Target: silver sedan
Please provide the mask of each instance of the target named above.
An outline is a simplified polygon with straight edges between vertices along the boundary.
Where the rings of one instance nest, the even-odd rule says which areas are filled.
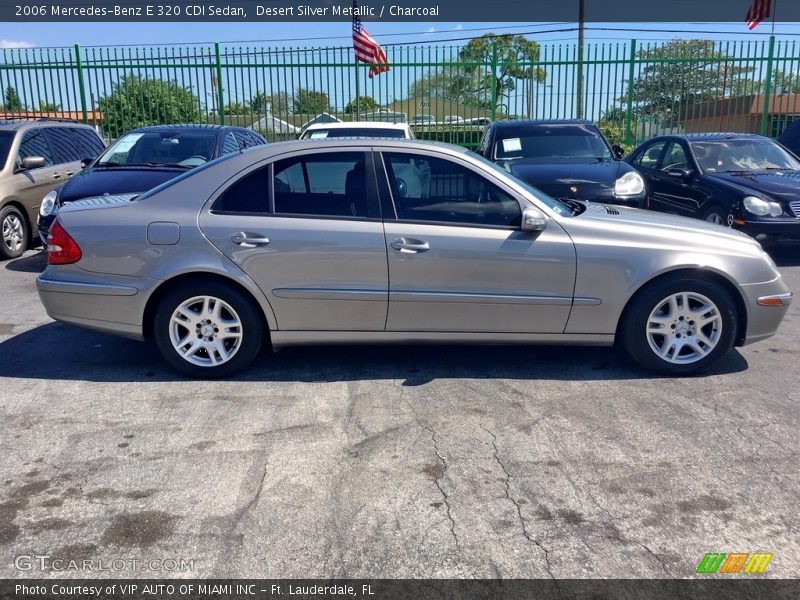
[[[83,327],[140,339],[152,338],[168,364],[191,377],[226,377],[251,363],[263,346],[334,343],[435,342],[567,344],[608,346],[618,342],[640,366],[658,373],[680,375],[706,370],[733,347],[763,340],[776,332],[792,298],[774,263],[753,239],[721,226],[634,209],[550,198],[473,153],[457,147],[402,140],[312,141],[272,144],[221,158],[142,195],[85,199],[64,207],[50,233],[47,268],[36,281],[43,304],[52,318]]]

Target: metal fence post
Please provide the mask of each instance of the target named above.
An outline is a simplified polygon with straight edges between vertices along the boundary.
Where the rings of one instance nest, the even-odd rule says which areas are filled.
[[[220,124],[225,125],[224,101],[224,97],[222,83],[222,73],[220,47],[219,42],[215,42],[216,74],[218,101],[218,108]]]
[[[771,35],[769,41],[769,46],[765,84],[764,91],[764,102],[761,127],[761,135],[767,136],[770,103],[772,88],[773,64],[774,58],[775,40],[775,36]]]
[[[81,52],[79,44],[75,44],[74,49],[75,49],[76,65],[80,97],[82,117],[83,123],[88,123],[88,116],[86,96],[82,65]]]
[[[496,83],[497,71],[497,47],[496,40],[492,39],[492,59],[491,68],[492,78],[491,82],[492,88],[492,97],[491,120],[495,121],[497,116],[496,112],[498,98],[497,97],[497,87]]]
[[[636,49],[637,43],[635,38],[631,40],[630,58],[627,101],[625,132],[625,139],[626,143],[631,144],[635,141],[632,130],[633,112],[634,88]]]

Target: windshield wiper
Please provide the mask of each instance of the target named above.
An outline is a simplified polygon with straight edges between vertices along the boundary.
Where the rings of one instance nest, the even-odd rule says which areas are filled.
[[[583,204],[575,200],[569,199],[559,199],[562,203],[569,207],[573,215],[581,214],[585,208]]]
[[[137,166],[160,167],[184,168],[186,169],[193,168],[188,165],[184,165],[177,163],[169,163],[150,161],[152,162],[140,163],[129,163],[125,166]]]
[[[122,163],[110,161],[108,162],[101,162],[96,166],[105,167],[114,167],[127,166]]]

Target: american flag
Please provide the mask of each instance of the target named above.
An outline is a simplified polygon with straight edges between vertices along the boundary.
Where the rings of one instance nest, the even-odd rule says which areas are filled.
[[[749,9],[746,16],[745,21],[750,30],[754,29],[759,23],[771,15],[772,0],[753,0],[752,4]]]
[[[362,24],[357,12],[357,3],[353,2],[353,43],[356,60],[364,63],[373,64],[370,69],[368,76],[370,79],[379,74],[390,70],[386,53],[381,47],[370,35]]]

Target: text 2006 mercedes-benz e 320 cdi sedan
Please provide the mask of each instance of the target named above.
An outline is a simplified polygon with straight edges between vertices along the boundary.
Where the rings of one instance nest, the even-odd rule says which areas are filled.
[[[273,345],[367,342],[469,342],[610,345],[617,340],[639,364],[657,373],[688,374],[709,367],[733,347],[773,336],[792,298],[773,262],[753,239],[718,225],[628,208],[555,201],[478,156],[460,148],[405,140],[293,141],[255,148],[208,163],[139,197],[102,197],[66,204],[50,232],[47,268],[38,279],[38,290],[49,314],[60,321],[137,339],[152,338],[170,366],[190,376],[224,377],[248,365],[267,341]]]

